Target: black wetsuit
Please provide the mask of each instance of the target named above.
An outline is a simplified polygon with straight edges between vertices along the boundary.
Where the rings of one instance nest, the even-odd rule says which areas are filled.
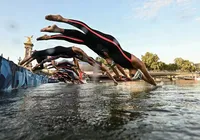
[[[78,80],[79,78],[76,74],[76,73],[71,70],[65,69],[60,69],[60,71],[66,73],[74,80]]]
[[[75,67],[75,65],[70,62],[66,60],[63,60],[59,62],[55,65],[58,67],[64,67],[68,68]]]
[[[37,58],[35,59],[47,57],[48,56],[52,56],[65,55],[69,57],[75,57],[77,54],[73,51],[72,47],[66,47],[60,46],[56,46],[56,47],[43,50],[37,51],[35,51],[32,55],[32,57]]]
[[[99,43],[98,43],[95,41],[91,39],[90,38],[90,37],[86,35],[88,34],[83,34],[83,33],[77,30],[73,30],[65,29],[63,34],[53,35],[52,35],[50,39],[65,40],[69,42],[79,44],[88,46],[88,47],[96,53],[103,58],[107,58],[104,53],[105,52],[109,53],[108,52],[108,49],[104,47]]]
[[[40,56],[42,57],[37,57],[36,60],[38,64],[42,62],[43,60],[47,59],[47,56]],[[43,69],[45,67],[43,66],[45,65],[41,64],[38,69]]]
[[[78,76],[80,74],[75,71],[74,70],[74,68],[72,68],[77,66],[75,65],[70,62],[66,60],[63,60],[59,62],[56,64],[56,67],[70,70],[75,72]]]
[[[126,51],[123,50],[117,40],[112,36],[90,28],[89,26],[84,23],[80,21],[69,19],[67,23],[78,28],[84,32],[84,34],[78,31],[74,30],[67,30],[66,28],[63,34],[55,35],[51,36],[50,40],[51,39],[56,39],[65,40],[70,42],[79,44],[83,44],[87,46],[101,57],[106,58],[106,57],[103,52],[107,52],[109,56],[113,59],[114,62],[120,65],[125,68],[133,68],[132,64],[131,63],[131,54]]]
[[[93,64],[89,62],[92,62],[88,60],[88,58],[83,56],[83,54],[79,53],[75,53],[72,48],[73,47],[66,47],[60,46],[56,46],[56,47],[43,50],[37,51],[35,51],[32,55],[32,57],[37,59],[38,58],[42,57],[43,59],[46,56],[62,56],[62,55],[66,57],[67,58],[72,58],[74,57],[82,61],[88,62],[89,64],[93,65]]]

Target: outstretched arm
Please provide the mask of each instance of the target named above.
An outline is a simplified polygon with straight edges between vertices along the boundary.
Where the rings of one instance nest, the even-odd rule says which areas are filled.
[[[122,67],[118,64],[116,64],[116,66],[121,73],[129,80],[131,80],[128,75],[127,75]]]
[[[105,59],[107,63],[108,63],[115,74],[119,79],[122,79],[119,73],[116,68],[117,67],[120,72],[128,79],[130,80],[130,79],[127,75],[123,69],[120,65],[114,63],[107,53],[105,53],[107,57],[106,59]]]
[[[102,66],[95,62],[95,60],[91,57],[88,56],[84,51],[79,48],[75,47],[73,47],[73,51],[77,53],[78,55],[82,55],[82,61],[88,62],[90,65],[95,66],[96,63],[98,67],[99,66],[102,71],[105,71],[109,78],[113,80],[116,86],[118,83],[117,82],[113,77],[104,66]]]
[[[144,63],[136,57],[135,57],[133,54],[131,59],[132,61],[132,65],[136,68],[141,70],[143,74],[143,80],[144,80],[149,83],[155,86],[156,86],[156,84],[154,80],[147,70],[147,69]]]
[[[80,77],[80,73],[84,73],[81,69],[77,59],[74,57],[73,56],[74,66],[75,64],[76,68],[74,68],[75,73],[79,75]]]
[[[118,83],[110,73],[106,67],[102,65],[100,65],[100,69],[105,72],[106,72],[107,76],[114,81],[115,85],[118,85]]]
[[[34,59],[36,59],[31,56],[29,56],[29,57],[20,62],[19,65],[25,66],[26,65],[34,60]]]
[[[80,66],[77,59],[74,57],[73,56],[73,61],[75,66],[76,66],[78,70],[82,71],[80,68]]]
[[[60,55],[56,56],[54,56],[50,58],[45,59],[39,63],[34,67],[31,69],[33,70],[39,67],[45,63],[48,62],[50,62],[56,59],[60,58]]]

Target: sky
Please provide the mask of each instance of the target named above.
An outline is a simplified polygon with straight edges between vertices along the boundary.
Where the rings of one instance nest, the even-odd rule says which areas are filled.
[[[56,40],[54,41],[36,41],[36,38],[49,33],[44,33],[40,32],[40,29],[55,24],[62,28],[71,29],[76,29],[71,26],[63,23],[58,23],[45,20],[45,15],[52,14],[59,14],[66,18],[69,18],[83,21],[92,28],[113,36],[118,40],[123,49],[133,54],[139,58],[147,52],[150,52],[158,55],[161,61],[171,64],[176,57],[182,57],[183,59],[187,59],[195,63],[200,63],[200,1],[198,0],[117,0],[102,0],[98,1],[94,0],[60,0],[56,1],[46,0],[33,0],[35,1],[27,0],[0,0],[0,30],[1,34],[0,41],[0,53],[6,58],[8,57],[17,64],[19,57],[24,57],[24,42],[27,40],[25,36],[29,36],[33,35],[33,50],[40,50],[53,47],[59,45],[68,47],[72,46],[76,46],[81,48],[89,55],[93,57],[97,56],[94,52],[84,45],[80,45],[69,43],[65,41]]]

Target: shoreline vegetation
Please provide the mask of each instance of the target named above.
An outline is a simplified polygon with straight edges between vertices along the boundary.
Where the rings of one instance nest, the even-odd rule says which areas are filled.
[[[145,64],[151,75],[156,79],[165,79],[174,80],[178,79],[191,80],[200,80],[200,74],[199,76],[200,66],[200,62],[199,64],[195,64],[192,62],[188,60],[186,60],[180,57],[175,58],[173,63],[166,64],[165,62],[160,61],[160,59],[158,55],[150,52],[146,52],[145,54],[141,56],[141,59]],[[106,62],[103,58],[97,57],[96,56],[96,60],[103,63],[104,65],[108,66]],[[127,73],[128,75],[128,70],[124,69]]]
[[[200,62],[199,64],[195,64],[192,62],[188,60],[186,60],[180,57],[178,57],[174,59],[174,63],[170,63],[168,64],[164,62],[160,61],[160,59],[157,54],[154,54],[150,52],[146,52],[145,54],[141,56],[141,59],[145,64],[148,70],[151,71],[159,72],[160,71],[177,72],[193,72],[200,71]],[[107,65],[106,61],[102,58],[98,57],[96,57],[96,60],[105,64],[106,65]]]

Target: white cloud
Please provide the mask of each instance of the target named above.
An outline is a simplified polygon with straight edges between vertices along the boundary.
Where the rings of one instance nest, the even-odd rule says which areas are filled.
[[[148,18],[155,17],[160,9],[163,7],[167,6],[173,2],[173,0],[152,0],[145,2],[143,6],[138,8],[136,8],[136,17],[141,18]]]
[[[198,17],[194,19],[197,21],[200,22],[200,17]]]
[[[177,4],[187,3],[193,1],[191,0],[176,0]]]
[[[179,17],[187,17],[192,16],[192,15],[196,9],[195,8],[191,8],[191,7],[190,3],[191,5],[192,0],[149,0],[145,1],[141,7],[138,7],[135,9],[136,13],[135,17],[137,18],[146,19],[156,17],[158,13],[161,9],[170,5],[175,4],[181,8],[180,12]]]

